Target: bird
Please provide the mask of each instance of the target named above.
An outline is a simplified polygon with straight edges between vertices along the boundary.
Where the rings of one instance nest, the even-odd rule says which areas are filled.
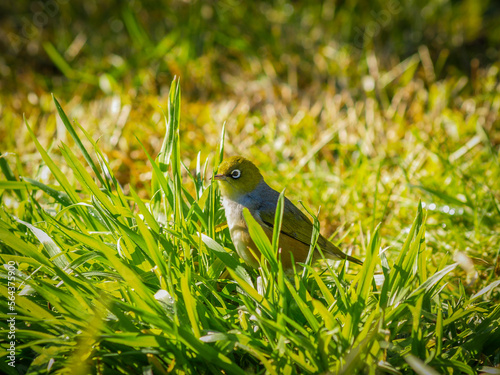
[[[251,237],[243,215],[243,209],[247,208],[251,215],[262,228],[267,236],[272,240],[275,214],[280,193],[270,187],[265,181],[259,169],[249,160],[241,156],[232,156],[222,161],[213,177],[219,184],[225,214],[231,237],[237,253],[246,264],[254,268],[259,268],[260,252]],[[278,245],[281,250],[281,261],[284,269],[293,269],[292,258],[295,263],[305,262],[310,248],[313,225],[309,218],[289,200],[285,196],[282,224]],[[339,248],[320,234],[317,243],[325,257],[332,259],[345,260],[361,265],[363,262],[342,252]],[[313,262],[321,258],[320,254],[316,248],[313,254]]]

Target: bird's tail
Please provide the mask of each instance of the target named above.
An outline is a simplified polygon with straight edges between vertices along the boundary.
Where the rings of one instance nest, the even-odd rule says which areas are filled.
[[[351,262],[355,263],[359,265],[363,265],[363,262],[360,260],[349,255],[348,256],[347,254],[345,259]]]
[[[318,243],[323,251],[325,256],[329,258],[335,259],[346,260],[355,263],[359,265],[363,265],[362,261],[358,259],[346,254],[340,250],[337,246],[325,239],[321,236],[318,241]]]

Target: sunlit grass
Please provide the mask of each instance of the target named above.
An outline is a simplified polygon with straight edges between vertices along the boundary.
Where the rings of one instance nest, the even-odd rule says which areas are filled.
[[[499,121],[479,109],[491,102],[478,99],[473,114],[463,105],[433,115],[408,129],[407,116],[415,116],[419,100],[393,103],[382,111],[370,97],[344,109],[354,99],[341,95],[325,95],[322,110],[301,103],[292,119],[289,109],[264,107],[259,115],[241,103],[227,119],[226,130],[209,131],[197,157],[186,134],[192,125],[186,124],[181,109],[179,81],[173,82],[166,105],[163,142],[156,141],[158,156],[151,155],[151,142],[140,127],[126,142],[144,162],[140,188],[132,180],[123,185],[115,175],[120,170],[106,140],[97,140],[87,131],[84,117],[79,125],[68,120],[57,100],[53,102],[65,130],[63,139],[42,146],[28,115],[24,130],[37,150],[36,165],[28,165],[21,154],[17,167],[12,154],[0,159],[3,174],[0,231],[1,261],[16,263],[18,364],[37,374],[54,371],[81,373],[111,371],[122,373],[160,372],[201,373],[345,373],[384,371],[388,373],[476,373],[480,367],[498,365],[500,309],[498,305],[498,194],[499,166],[495,147],[479,121]],[[275,258],[276,247],[255,228],[255,237],[264,255],[260,270],[249,269],[235,256],[216,188],[209,179],[224,155],[236,153],[251,157],[259,164],[268,182],[277,189],[287,188],[287,196],[320,210],[321,231],[345,249],[364,259],[363,267],[337,262],[324,269],[298,267],[293,275],[285,273]],[[433,92],[415,87],[415,95]],[[447,90],[448,100],[462,100]],[[2,371],[16,373],[2,362]],[[1,301],[3,315],[7,309],[6,300]],[[212,104],[211,111],[225,112]]]
[[[471,0],[428,2],[301,2],[184,1],[180,2],[36,2],[11,1],[1,23],[3,53],[0,59],[0,253],[1,268],[0,373],[238,374],[353,373],[379,374],[498,373],[500,362],[500,184],[500,77],[497,3]],[[364,266],[336,262],[319,267],[298,265],[294,273],[282,271],[276,241],[269,241],[249,219],[249,225],[263,255],[260,270],[249,269],[237,258],[227,230],[216,184],[209,180],[222,158],[240,153],[259,166],[268,184],[311,213],[321,232],[345,251],[364,260]],[[16,369],[8,366],[7,313],[11,296],[16,301]],[[9,276],[17,291],[9,295]]]

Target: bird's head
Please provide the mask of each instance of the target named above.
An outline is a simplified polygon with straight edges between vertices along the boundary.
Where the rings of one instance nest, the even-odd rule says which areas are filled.
[[[222,195],[232,199],[237,199],[240,197],[253,191],[263,179],[263,178],[258,168],[250,161],[240,156],[234,156],[224,160],[219,166],[218,172],[214,177],[215,180],[219,181]]]

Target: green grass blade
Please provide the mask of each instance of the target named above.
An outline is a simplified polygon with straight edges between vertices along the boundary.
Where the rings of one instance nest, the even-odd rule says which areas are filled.
[[[279,241],[279,237],[281,232],[281,228],[283,217],[284,207],[285,189],[283,189],[278,199],[277,204],[274,222],[272,242],[274,258],[278,260]]]
[[[243,210],[243,216],[248,227],[249,232],[251,237],[258,249],[266,260],[268,261],[272,271],[277,273],[278,269],[278,263],[276,258],[273,253],[272,246],[267,236],[262,228],[257,222],[246,207]]]
[[[82,153],[82,154],[89,165],[92,169],[95,175],[102,185],[102,186],[106,186],[106,185],[97,167],[90,156],[76,132],[74,128],[71,124],[60,104],[54,96],[52,96],[57,110],[60,117],[64,125]]]

